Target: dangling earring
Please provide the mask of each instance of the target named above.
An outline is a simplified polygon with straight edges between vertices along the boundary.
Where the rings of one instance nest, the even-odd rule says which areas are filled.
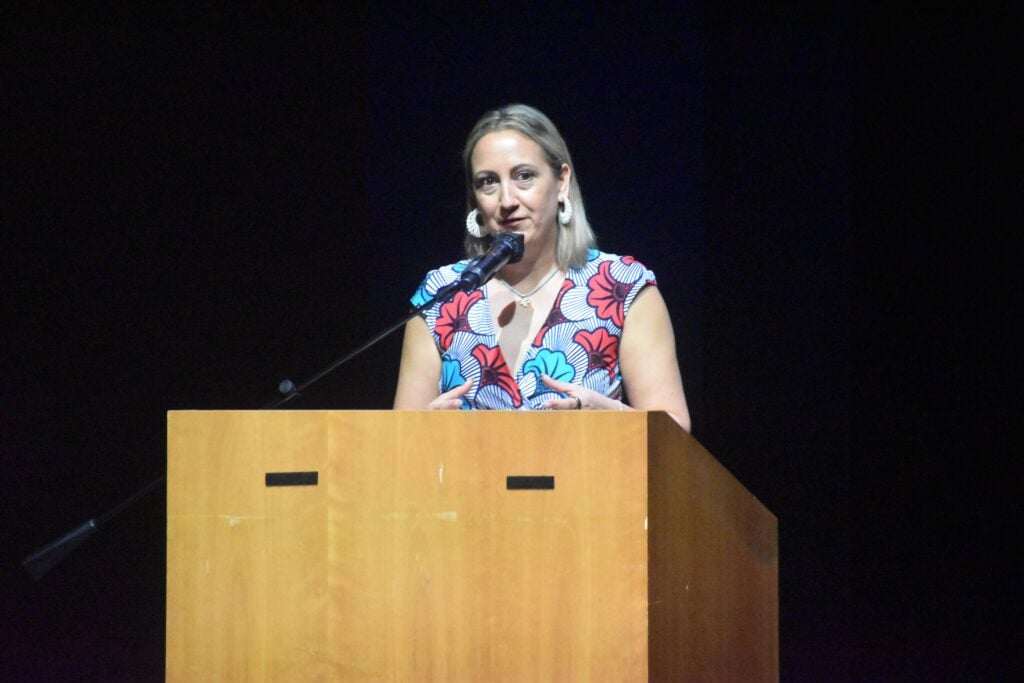
[[[485,234],[483,227],[479,221],[479,211],[476,209],[472,209],[468,214],[466,218],[466,229],[469,234],[477,238],[483,238]]]
[[[560,204],[558,215],[558,220],[561,225],[566,226],[570,223],[573,215],[573,208],[568,196]]]

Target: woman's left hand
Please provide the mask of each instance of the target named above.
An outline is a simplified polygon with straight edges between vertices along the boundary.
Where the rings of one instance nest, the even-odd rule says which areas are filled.
[[[625,406],[620,401],[612,399],[580,385],[555,380],[545,375],[541,375],[542,382],[551,389],[568,396],[564,398],[549,399],[542,404],[542,408],[556,410],[576,410],[580,409],[597,410],[625,410]]]

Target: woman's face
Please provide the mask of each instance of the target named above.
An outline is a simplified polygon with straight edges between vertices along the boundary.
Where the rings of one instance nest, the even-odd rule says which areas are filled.
[[[567,164],[563,164],[560,173],[556,175],[546,161],[541,147],[531,139],[515,131],[507,130],[488,133],[478,141],[471,154],[472,175],[475,200],[487,230],[492,234],[515,232],[523,234],[527,251],[536,254],[546,249],[554,251],[558,229],[557,216],[559,201],[567,196],[571,171]]]

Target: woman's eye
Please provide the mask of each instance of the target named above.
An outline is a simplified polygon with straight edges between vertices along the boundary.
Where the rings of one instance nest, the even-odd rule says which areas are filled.
[[[478,190],[484,188],[491,186],[495,184],[496,180],[493,176],[487,176],[485,177],[476,178],[475,185]]]
[[[521,181],[527,181],[531,180],[536,176],[535,172],[527,170],[519,171],[516,175],[516,180]]]

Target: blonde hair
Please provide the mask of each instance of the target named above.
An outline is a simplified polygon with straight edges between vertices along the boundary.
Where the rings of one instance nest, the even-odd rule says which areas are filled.
[[[542,150],[549,165],[556,175],[561,173],[562,165],[566,164],[572,169],[569,195],[572,205],[572,217],[567,225],[561,226],[557,234],[556,249],[556,261],[561,268],[579,267],[586,262],[588,250],[596,246],[596,238],[587,219],[577,174],[566,144],[558,130],[547,116],[535,108],[525,104],[511,104],[488,112],[480,118],[469,134],[463,152],[463,161],[466,178],[467,200],[467,212],[476,208],[473,183],[472,154],[476,145],[482,137],[489,133],[507,130],[515,131],[534,141]],[[491,241],[490,237],[477,238],[467,233],[465,247],[468,256],[472,258],[485,253]]]

